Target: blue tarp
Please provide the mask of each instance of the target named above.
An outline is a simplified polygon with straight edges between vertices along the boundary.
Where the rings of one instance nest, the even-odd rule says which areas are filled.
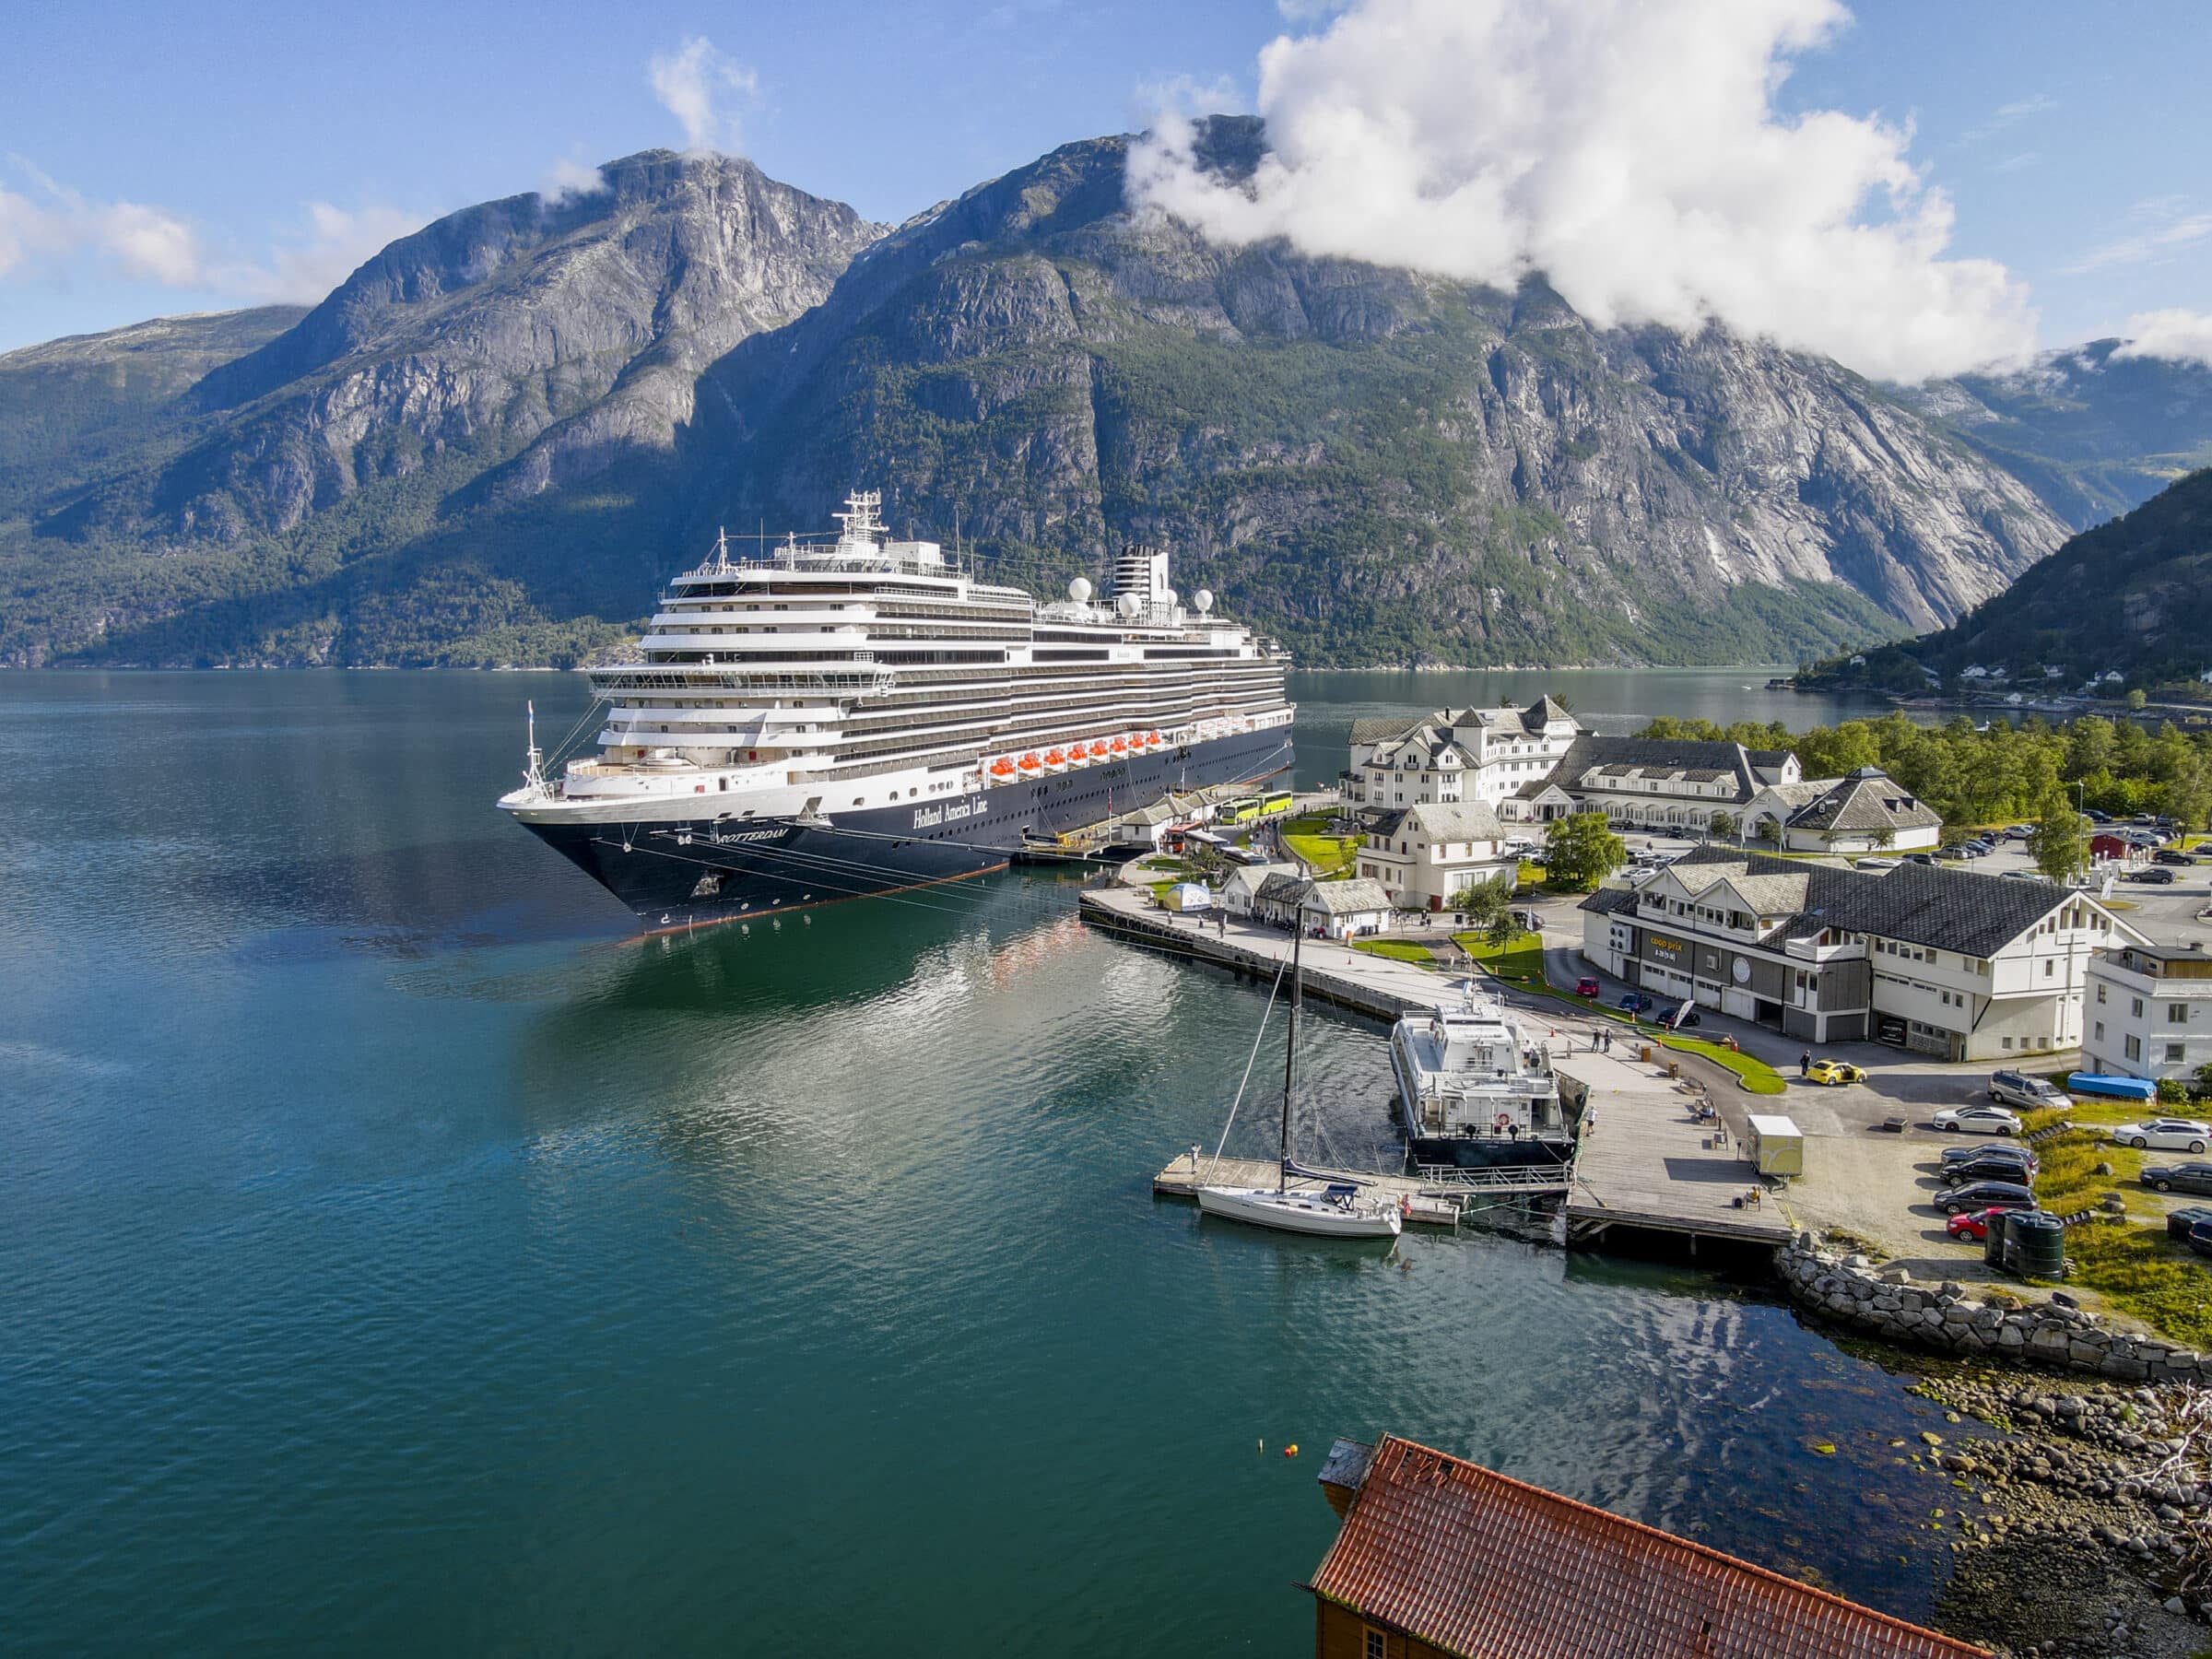
[[[2075,1073],[2067,1079],[2066,1088],[2076,1092],[2144,1100],[2155,1100],[2156,1087],[2150,1080],[2120,1076]]]

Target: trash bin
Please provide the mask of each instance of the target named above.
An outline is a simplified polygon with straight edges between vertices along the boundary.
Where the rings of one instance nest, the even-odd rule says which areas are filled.
[[[2006,1264],[2006,1230],[2004,1216],[2000,1215],[1990,1219],[1984,1232],[1984,1264],[1988,1266],[2003,1269]]]
[[[1679,1079],[1681,1076],[1681,1066],[1679,1062],[1669,1062],[1667,1067],[1667,1073],[1670,1079]]]
[[[2054,1216],[2040,1211],[2013,1212],[2007,1218],[2007,1265],[2011,1270],[2024,1277],[2046,1279],[2065,1277],[2065,1223]]]

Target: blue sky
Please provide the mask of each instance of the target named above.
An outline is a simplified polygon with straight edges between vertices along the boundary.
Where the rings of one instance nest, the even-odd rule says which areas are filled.
[[[335,251],[472,202],[547,184],[558,168],[683,142],[683,128],[648,84],[649,61],[702,35],[752,76],[749,94],[724,87],[719,106],[770,174],[894,221],[1069,139],[1131,128],[1175,76],[1253,99],[1258,50],[1289,26],[1274,4],[1057,3],[863,5],[848,0],[608,7],[561,1],[463,8],[398,0],[373,8],[33,3],[14,9],[0,70],[0,204],[17,210],[0,223],[0,348],[182,311],[222,309],[312,284]],[[1822,108],[1912,124],[1909,159],[1957,207],[1949,255],[1997,260],[2029,287],[2043,345],[2113,333],[2130,314],[2171,306],[2212,312],[2212,107],[2201,77],[2212,53],[2212,9],[2177,3],[2099,7],[2017,2],[2006,6],[1864,4],[1834,42],[1800,57],[1777,100],[1784,113]]]

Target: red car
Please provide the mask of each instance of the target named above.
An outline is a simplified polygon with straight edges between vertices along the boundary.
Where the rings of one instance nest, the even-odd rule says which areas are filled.
[[[1993,1207],[1987,1209],[1960,1213],[1950,1218],[1946,1228],[1951,1238],[1982,1241],[1986,1239],[1990,1218],[2006,1213],[2003,1207]]]
[[[1600,985],[1596,977],[1583,976],[1577,981],[1576,994],[1588,998],[1594,998],[1600,994]]]

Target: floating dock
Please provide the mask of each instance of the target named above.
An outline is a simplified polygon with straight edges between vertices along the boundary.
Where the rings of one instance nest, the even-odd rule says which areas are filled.
[[[1496,1199],[1556,1194],[1566,1189],[1564,1170],[1533,1170],[1497,1172],[1501,1179],[1440,1183],[1410,1175],[1331,1170],[1301,1165],[1312,1171],[1311,1179],[1292,1181],[1292,1188],[1318,1190],[1330,1181],[1356,1182],[1395,1204],[1405,1204],[1407,1222],[1456,1229],[1470,1211]],[[1153,1177],[1152,1191],[1160,1195],[1193,1196],[1200,1185],[1265,1188],[1277,1182],[1277,1166],[1275,1160],[1221,1158],[1184,1151]]]

